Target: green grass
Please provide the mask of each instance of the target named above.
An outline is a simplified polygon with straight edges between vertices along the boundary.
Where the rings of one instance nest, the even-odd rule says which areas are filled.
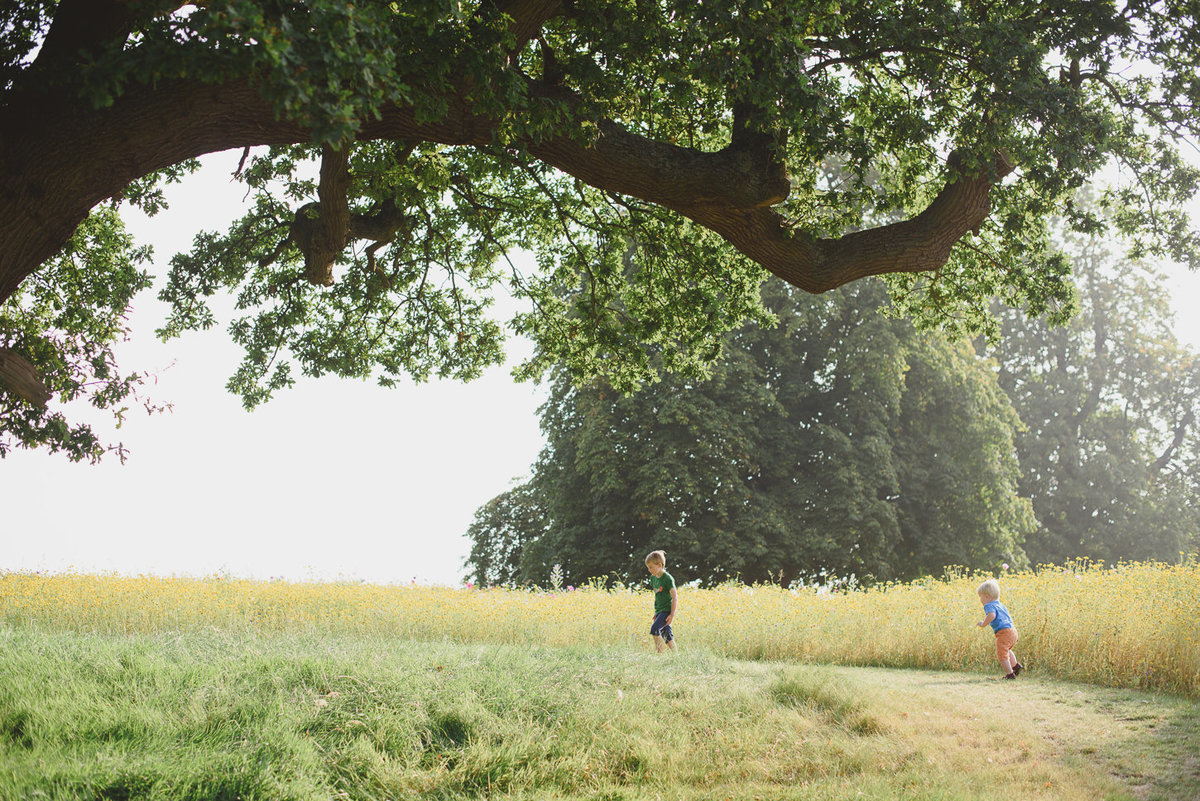
[[[132,636],[0,627],[0,799],[10,801],[70,799],[231,801],[235,799],[628,799],[1174,799],[1200,796],[1200,704],[1176,697],[1071,684],[1040,678],[1035,666],[1017,682],[1000,682],[974,674],[741,662],[698,650],[660,657],[624,648],[561,649],[417,642],[373,637],[235,634],[217,631]]]

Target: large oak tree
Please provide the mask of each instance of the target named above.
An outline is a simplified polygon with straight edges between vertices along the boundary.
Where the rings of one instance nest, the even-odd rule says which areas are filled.
[[[765,271],[814,293],[869,275],[893,275],[894,292],[915,311],[978,325],[993,294],[1038,313],[1069,295],[1066,262],[1047,245],[1046,220],[1061,213],[1080,230],[1101,226],[1098,217],[1070,206],[1071,192],[1109,165],[1119,166],[1126,181],[1105,195],[1113,220],[1140,247],[1181,258],[1195,250],[1195,236],[1180,206],[1195,193],[1196,173],[1179,157],[1176,142],[1197,135],[1200,47],[1196,1],[1013,0],[909,3],[892,0],[399,0],[215,0],[188,5],[162,0],[11,0],[0,5],[0,445],[44,443],[79,458],[99,453],[96,439],[45,404],[53,394],[118,407],[136,386],[136,376],[120,376],[110,357],[130,296],[149,282],[116,216],[93,211],[107,200],[157,208],[161,181],[175,179],[206,153],[243,148],[249,213],[227,233],[201,236],[191,254],[176,259],[162,295],[174,305],[164,335],[215,322],[207,297],[232,291],[240,315],[229,324],[247,357],[230,384],[251,406],[291,381],[291,371],[377,377],[471,376],[500,358],[500,328],[484,313],[492,296],[510,290],[530,304],[514,325],[540,345],[529,376],[555,362],[629,386],[658,366],[688,370],[713,359],[721,333],[760,313],[756,288]],[[537,269],[519,269],[503,257],[521,249],[536,254]]]

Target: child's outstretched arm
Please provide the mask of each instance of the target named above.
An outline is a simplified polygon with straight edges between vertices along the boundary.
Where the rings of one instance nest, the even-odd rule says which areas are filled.
[[[979,627],[983,627],[988,625],[995,619],[996,615],[994,612],[989,612],[985,618],[981,621],[976,624]]]

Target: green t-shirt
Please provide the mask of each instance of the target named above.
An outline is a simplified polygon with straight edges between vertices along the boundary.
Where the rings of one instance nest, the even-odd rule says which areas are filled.
[[[651,576],[650,583],[654,596],[654,610],[656,615],[665,612],[670,612],[672,606],[671,591],[676,586],[673,578],[668,572],[664,571],[661,576]]]

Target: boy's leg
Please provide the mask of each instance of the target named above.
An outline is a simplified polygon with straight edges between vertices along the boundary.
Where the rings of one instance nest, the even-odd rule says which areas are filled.
[[[666,624],[665,620],[667,616],[666,612],[656,613],[650,629],[650,634],[654,642],[657,652],[661,653],[665,646],[664,637],[668,643],[671,637],[670,627]]]
[[[1011,629],[1005,629],[996,633],[996,645],[998,661],[1006,677],[1013,676],[1013,667],[1016,663],[1015,658],[1011,658],[1011,649],[1015,645],[1016,639],[1015,631]]]

